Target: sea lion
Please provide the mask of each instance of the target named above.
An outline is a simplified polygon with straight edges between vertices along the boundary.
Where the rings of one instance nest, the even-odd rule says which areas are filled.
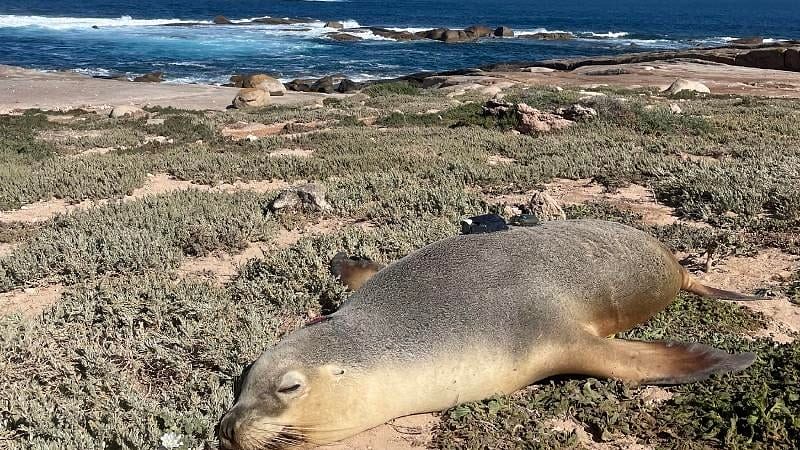
[[[573,219],[485,234],[458,235],[429,245],[377,272],[335,313],[294,332],[256,359],[245,376],[235,403],[218,425],[221,448],[242,450],[317,445],[340,440],[400,416],[447,409],[461,403],[480,400],[496,394],[508,394],[544,378],[560,374],[580,374],[621,379],[636,383],[673,384],[703,380],[714,374],[743,370],[755,360],[753,353],[731,354],[697,343],[630,341],[606,337],[642,323],[666,307],[682,288],[706,296],[748,299],[752,297],[707,287],[696,282],[658,240],[640,230],[612,222]]]

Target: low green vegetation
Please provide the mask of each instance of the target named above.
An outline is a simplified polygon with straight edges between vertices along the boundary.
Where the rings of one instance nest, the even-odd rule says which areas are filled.
[[[504,209],[490,198],[525,192],[557,178],[590,179],[612,192],[633,183],[644,185],[681,217],[703,220],[714,227],[645,224],[641,215],[604,202],[565,207],[569,218],[597,218],[619,221],[649,231],[673,250],[698,256],[712,248],[716,259],[752,254],[769,247],[800,255],[800,105],[790,100],[715,97],[665,98],[646,91],[604,90],[605,96],[580,101],[598,110],[598,118],[549,135],[528,136],[512,133],[515,121],[483,116],[483,98],[474,93],[448,96],[446,90],[423,90],[406,83],[377,84],[352,97],[330,99],[314,107],[277,106],[254,111],[192,112],[168,108],[150,109],[163,123],[111,119],[79,111],[0,116],[0,210],[10,210],[42,200],[113,199],[98,206],[36,223],[0,222],[0,243],[13,249],[0,255],[0,292],[14,292],[58,282],[66,287],[60,299],[37,314],[20,315],[0,301],[0,447],[18,449],[157,448],[164,433],[180,434],[186,448],[215,448],[214,426],[232,400],[234,383],[244,367],[283,335],[318,314],[333,312],[349,296],[328,271],[329,259],[340,250],[389,263],[422,246],[458,232],[460,217]],[[747,371],[685,386],[668,387],[665,399],[651,400],[644,389],[614,381],[567,377],[548,380],[516,394],[459,406],[443,413],[431,445],[436,448],[479,449],[622,448],[625,443],[672,449],[797,449],[800,428],[800,343],[778,344],[766,338],[752,339],[770,320],[734,304],[685,295],[651,321],[619,336],[631,339],[698,341],[731,351],[756,351],[759,360]],[[148,183],[148,174],[160,173],[206,185],[254,180],[317,181],[326,186],[331,211],[273,214],[268,207],[278,192],[184,191],[125,201],[113,201]],[[264,248],[264,256],[241,265],[232,279],[221,282],[178,274],[179,265],[196,257],[238,252],[255,242]],[[548,111],[575,103],[583,94],[573,90],[514,89],[505,98]],[[224,138],[219,131],[239,123],[290,123],[284,133],[252,141]],[[325,234],[305,233],[296,244],[275,245],[277,235],[320,221],[337,224]],[[776,285],[800,303],[799,273]],[[273,157],[269,153],[284,149],[314,150],[311,157]],[[96,147],[114,148],[106,154],[83,153]],[[679,104],[683,114],[671,113],[669,103]],[[490,164],[490,156],[511,161]]]

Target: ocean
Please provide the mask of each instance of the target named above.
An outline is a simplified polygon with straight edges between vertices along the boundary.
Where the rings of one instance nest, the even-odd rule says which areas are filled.
[[[44,70],[69,70],[93,75],[140,74],[160,69],[170,83],[226,83],[232,73],[269,72],[284,80],[341,73],[355,80],[385,78],[423,71],[440,71],[508,61],[530,61],[553,58],[615,54],[626,52],[722,45],[737,37],[761,36],[770,39],[800,39],[800,0],[596,0],[590,1],[492,0],[273,0],[249,2],[226,0],[123,0],[112,2],[101,0],[0,0],[0,63]],[[439,27],[459,29],[475,24],[511,26],[519,35],[550,31],[572,32],[577,39],[558,41],[500,38],[453,44],[434,41],[397,42],[363,31],[355,33],[364,39],[357,42],[340,42],[329,39],[324,23],[330,20],[342,21],[347,28],[375,26],[414,31]],[[291,25],[211,25],[212,18],[221,14],[234,21],[263,17],[311,17],[314,22]],[[191,26],[168,26],[188,22],[205,23]]]

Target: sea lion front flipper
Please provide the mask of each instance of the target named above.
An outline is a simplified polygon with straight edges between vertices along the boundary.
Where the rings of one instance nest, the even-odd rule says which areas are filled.
[[[332,274],[340,279],[341,281],[349,290],[354,291],[358,289],[376,273],[385,267],[380,264],[365,258],[349,257],[343,251],[336,254],[330,263],[330,270]]]
[[[581,346],[580,359],[572,368],[576,373],[620,379],[642,384],[681,384],[704,380],[715,374],[742,371],[754,362],[756,355],[752,353],[731,354],[712,347],[696,343],[664,342],[652,342],[597,338],[592,336],[590,345]]]

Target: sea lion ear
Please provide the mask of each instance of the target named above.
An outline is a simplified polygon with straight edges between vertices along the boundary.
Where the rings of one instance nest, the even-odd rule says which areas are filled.
[[[306,393],[308,390],[308,385],[306,377],[299,372],[294,370],[286,373],[282,376],[277,388],[276,393],[281,397],[287,399],[291,399],[299,397]]]

